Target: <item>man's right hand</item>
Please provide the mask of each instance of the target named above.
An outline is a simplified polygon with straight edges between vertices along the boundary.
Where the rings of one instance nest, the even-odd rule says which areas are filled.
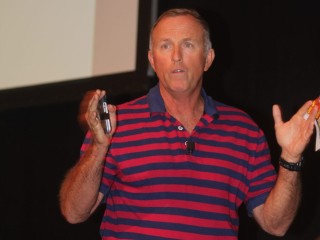
[[[87,111],[85,115],[85,118],[87,122],[89,129],[89,130],[92,134],[93,144],[97,146],[109,147],[111,139],[113,134],[114,134],[116,127],[116,108],[114,105],[108,104],[108,107],[110,118],[112,128],[111,132],[106,134],[104,131],[99,119],[97,107],[98,107],[99,98],[100,99],[106,94],[105,91],[102,91],[98,89],[94,93],[88,104]]]

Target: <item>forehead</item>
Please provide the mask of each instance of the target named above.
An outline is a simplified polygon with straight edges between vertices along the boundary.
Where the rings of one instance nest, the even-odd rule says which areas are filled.
[[[168,16],[161,19],[153,31],[152,36],[154,40],[160,38],[160,39],[165,38],[165,39],[180,38],[189,38],[202,39],[204,30],[202,26],[193,16],[189,15],[182,15],[180,16]]]

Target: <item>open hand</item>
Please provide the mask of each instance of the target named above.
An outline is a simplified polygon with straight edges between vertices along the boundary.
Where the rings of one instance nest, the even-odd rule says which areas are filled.
[[[282,156],[287,160],[292,162],[296,162],[300,160],[302,153],[309,142],[312,134],[313,133],[315,117],[318,109],[315,107],[311,113],[308,119],[304,119],[304,115],[307,111],[308,107],[311,105],[312,101],[307,101],[288,122],[283,122],[281,113],[280,109],[278,105],[273,105],[273,115],[275,126],[274,124],[277,141],[282,149]]]

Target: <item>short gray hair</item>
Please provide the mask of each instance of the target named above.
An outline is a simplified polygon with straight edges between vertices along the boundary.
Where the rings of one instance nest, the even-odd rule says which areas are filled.
[[[153,25],[150,32],[149,43],[149,49],[151,49],[152,45],[152,34],[154,30],[158,24],[163,18],[168,17],[173,17],[180,16],[189,15],[193,17],[199,22],[203,29],[204,37],[204,45],[206,54],[212,47],[212,44],[210,38],[210,31],[209,26],[205,19],[195,10],[193,9],[180,8],[176,8],[174,9],[170,9],[161,14],[154,24]]]

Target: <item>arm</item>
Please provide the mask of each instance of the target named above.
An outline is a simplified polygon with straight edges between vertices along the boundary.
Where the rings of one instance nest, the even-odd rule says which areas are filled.
[[[253,211],[254,217],[262,228],[269,233],[280,236],[284,235],[295,217],[300,202],[301,188],[300,173],[295,171],[290,171],[280,166],[277,180],[265,203],[263,205],[256,207]],[[281,157],[288,162],[295,163],[301,160],[302,153],[307,145],[313,132],[315,116],[316,116],[317,108],[314,109],[306,121],[303,117],[308,108],[311,104],[311,101],[307,101],[288,122],[284,122],[283,123],[279,106],[273,106],[273,115],[275,123],[275,129],[277,141],[281,148],[282,148]]]
[[[60,205],[61,211],[65,218],[71,223],[77,223],[85,221],[94,211],[102,200],[103,196],[99,191],[100,183],[103,171],[103,167],[106,154],[111,141],[112,134],[114,133],[116,126],[115,107],[111,105],[108,106],[113,128],[111,134],[105,134],[97,117],[97,108],[98,100],[106,93],[103,91],[97,90],[89,102],[85,117],[92,135],[92,142],[90,147],[86,151],[78,162],[67,174],[60,188]]]

